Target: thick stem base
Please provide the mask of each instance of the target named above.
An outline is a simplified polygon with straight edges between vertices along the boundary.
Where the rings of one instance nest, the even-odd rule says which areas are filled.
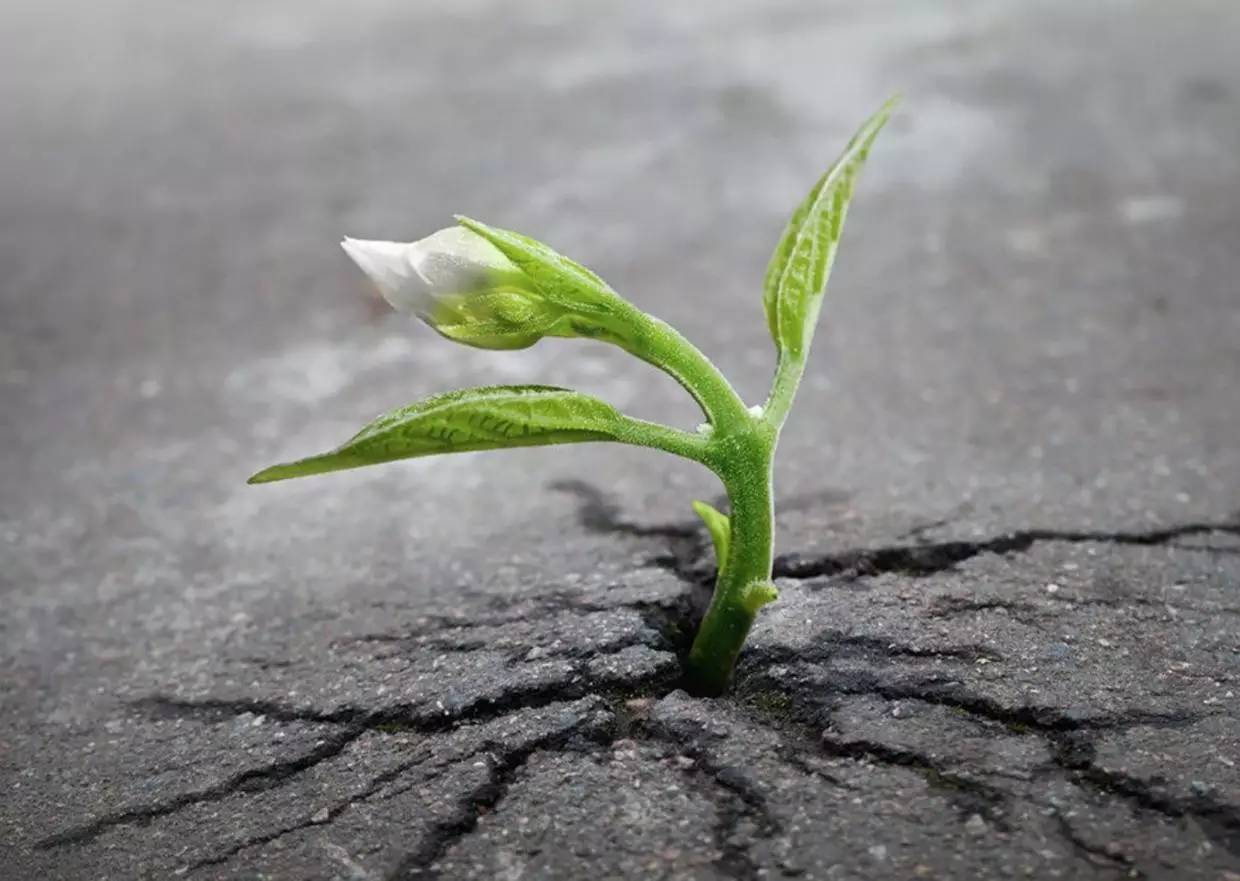
[[[770,589],[773,549],[772,464],[776,436],[759,417],[754,417],[748,428],[728,438],[723,456],[726,461],[716,470],[724,477],[731,507],[728,560],[719,561],[720,572],[710,606],[700,626],[687,661],[687,686],[702,695],[720,695],[728,689],[735,664],[759,609],[774,596]]]

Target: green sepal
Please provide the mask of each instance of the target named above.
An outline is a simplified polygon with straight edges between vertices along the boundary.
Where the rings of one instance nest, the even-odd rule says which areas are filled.
[[[718,574],[722,575],[728,558],[730,543],[730,518],[705,502],[694,500],[692,504],[693,509],[704,522],[711,536],[716,554]]]
[[[854,185],[874,140],[894,110],[898,98],[893,97],[857,131],[842,154],[818,181],[794,212],[775,249],[765,275],[763,301],[769,328],[777,349],[798,358],[803,356],[812,337],[831,267],[842,231]]]
[[[556,334],[557,326],[565,320],[565,311],[535,294],[522,290],[498,288],[490,291],[450,295],[439,298],[426,322],[439,334],[457,343],[490,350],[513,350],[527,348],[546,336]]]
[[[630,421],[609,404],[590,396],[557,387],[541,386],[499,386],[468,389],[438,395],[381,416],[344,444],[330,452],[266,468],[249,478],[249,484],[263,483],[430,455],[531,446],[613,440],[628,441]]]
[[[548,300],[563,308],[574,312],[612,314],[617,304],[625,302],[603,280],[592,271],[533,238],[511,231],[493,227],[467,217],[457,215],[456,219],[461,225],[486,239],[512,261]]]

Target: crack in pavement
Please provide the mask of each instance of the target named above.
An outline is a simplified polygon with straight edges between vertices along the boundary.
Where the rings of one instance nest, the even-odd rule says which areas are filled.
[[[1121,850],[1111,847],[1099,847],[1085,840],[1072,825],[1068,817],[1056,807],[1052,812],[1060,834],[1073,848],[1084,861],[1096,867],[1118,872],[1125,878],[1145,879],[1148,875],[1134,865],[1134,861]]]
[[[1055,770],[1077,787],[1174,820],[1190,817],[1213,840],[1240,855],[1240,809],[1204,795],[1177,799],[1153,782],[1103,768],[1095,762],[1093,737],[1100,731],[1140,726],[1183,727],[1210,715],[1184,712],[1156,713],[1136,709],[1084,717],[1049,706],[1006,704],[937,680],[889,681],[873,671],[831,671],[831,680],[810,690],[784,687],[770,671],[781,665],[815,665],[841,658],[975,661],[1002,659],[995,651],[975,644],[928,648],[828,628],[816,635],[811,648],[759,647],[747,650],[738,678],[749,687],[766,682],[787,699],[793,718],[759,712],[740,694],[727,703],[779,737],[780,754],[789,765],[833,785],[848,786],[807,762],[801,751],[913,769],[963,812],[982,814],[1002,829],[1005,800],[1031,798],[961,774],[951,765],[922,752],[869,739],[830,740],[816,715],[824,695],[863,695],[941,705],[1015,734],[1036,733],[1050,748]],[[276,787],[340,753],[366,732],[435,734],[582,697],[599,696],[615,705],[633,697],[658,698],[676,686],[676,675],[663,672],[636,676],[596,671],[587,662],[615,653],[595,648],[555,655],[578,661],[564,677],[475,699],[451,710],[412,702],[376,709],[352,704],[324,711],[265,699],[180,698],[156,694],[132,703],[149,713],[213,722],[248,713],[280,721],[335,725],[341,728],[299,756],[241,771],[211,786],[110,813],[39,841],[39,849],[89,843],[115,827],[145,824],[193,805]],[[755,878],[760,870],[750,854],[751,840],[776,836],[781,828],[763,793],[736,768],[714,764],[700,742],[644,723],[618,722],[603,734],[582,724],[516,745],[487,743],[487,780],[461,795],[451,816],[432,825],[427,841],[401,859],[388,881],[437,877],[436,863],[477,827],[479,816],[500,804],[534,752],[569,748],[576,738],[610,745],[629,732],[677,746],[695,761],[694,767],[718,792],[718,870],[732,878]],[[670,545],[664,565],[697,591],[654,601],[591,602],[569,591],[488,603],[493,614],[479,618],[422,618],[431,628],[411,634],[375,634],[349,638],[349,642],[399,643],[462,651],[489,648],[487,640],[420,643],[416,640],[528,620],[531,609],[584,616],[618,610],[634,610],[658,637],[645,645],[684,656],[712,579],[706,532],[697,522],[648,526],[626,522],[617,507],[589,484],[575,482],[557,485],[581,498],[580,520],[588,530],[662,539]],[[786,555],[776,560],[776,575],[792,578],[893,573],[925,578],[980,554],[1022,554],[1038,542],[1103,543],[1136,546],[1167,545],[1187,536],[1214,533],[1240,535],[1240,524],[1198,522],[1137,532],[1113,532],[1029,529],[981,540],[894,545],[815,556]],[[247,839],[188,867],[192,870],[219,863],[300,830],[330,822],[351,806],[372,797],[424,759],[416,757],[373,778],[360,793],[331,805],[324,819],[312,819]],[[1083,860],[1140,877],[1130,856],[1085,842],[1062,813],[1054,813],[1062,835]],[[1041,614],[1031,602],[937,599],[928,612],[930,618],[1001,609],[1020,615]],[[1147,597],[1116,600],[1070,600],[1073,605],[1112,603],[1160,605]],[[621,652],[629,645],[604,646]]]
[[[1101,767],[1096,763],[1094,743],[1075,743],[1055,753],[1055,761],[1077,784],[1108,797],[1120,797],[1140,808],[1175,820],[1191,817],[1207,836],[1233,854],[1240,856],[1240,807],[1222,802],[1203,794],[1196,794],[1190,799],[1177,798],[1161,789],[1159,779],[1147,780]]]
[[[815,688],[809,700],[783,687],[764,669],[754,669],[745,684],[774,687],[787,697],[786,708],[795,712],[773,719],[752,702],[738,701],[752,721],[780,733],[790,722],[803,726],[807,733],[828,728],[824,720],[808,711],[814,706],[825,713],[822,698],[832,695],[875,696],[891,701],[910,700],[941,705],[976,719],[999,724],[1015,735],[1034,733],[1044,740],[1051,752],[1053,764],[1068,782],[1109,799],[1121,798],[1136,807],[1174,821],[1190,817],[1208,837],[1232,853],[1240,855],[1240,808],[1203,795],[1181,800],[1161,791],[1157,780],[1148,781],[1097,766],[1093,738],[1100,731],[1145,726],[1178,727],[1191,724],[1212,714],[1152,713],[1140,709],[1088,717],[1070,715],[1045,706],[1008,706],[953,686],[946,689],[931,681],[908,684],[883,683],[877,676],[842,678]],[[868,757],[883,764],[918,769],[926,773],[928,784],[944,783],[980,795],[997,808],[999,799],[1023,800],[1044,809],[1059,810],[1057,806],[947,771],[947,765],[924,753],[863,738],[842,742],[831,739],[825,731],[820,743],[828,754],[850,758]],[[1123,866],[1129,877],[1142,877],[1130,857],[1097,850],[1079,839],[1060,816],[1061,829],[1076,851],[1093,854],[1092,863],[1105,856],[1114,867]]]
[[[812,638],[813,648],[798,648],[790,646],[766,646],[749,648],[746,663],[754,662],[758,658],[767,665],[794,663],[819,663],[845,657],[934,659],[943,658],[966,662],[998,662],[1005,659],[995,650],[977,644],[965,644],[936,647],[920,647],[884,638],[846,632],[832,628],[824,628]]]
[[[476,753],[487,752],[488,771],[486,780],[458,798],[451,818],[435,822],[427,839],[420,847],[402,857],[392,871],[385,876],[385,881],[409,881],[413,879],[433,879],[439,877],[438,862],[457,844],[475,831],[482,816],[496,810],[531,757],[537,752],[568,749],[574,739],[582,738],[600,741],[602,735],[598,727],[587,721],[513,747],[492,741]]]
[[[879,742],[863,739],[855,739],[845,742],[834,740],[824,735],[820,740],[821,747],[826,754],[837,757],[868,760],[891,766],[907,768],[918,772],[932,789],[939,791],[959,810],[963,819],[975,814],[983,816],[1002,831],[1011,831],[1001,809],[1011,794],[999,788],[949,770],[946,766],[915,750],[895,748]]]
[[[684,772],[690,776],[704,776],[727,798],[714,801],[719,815],[714,832],[719,855],[714,864],[727,878],[750,879],[760,877],[759,867],[749,854],[749,847],[743,843],[741,826],[747,822],[753,825],[755,838],[770,838],[780,833],[781,827],[770,810],[765,796],[747,780],[739,769],[714,763],[700,745],[664,727],[643,726],[643,730],[649,739],[667,742],[679,748],[694,764]]]
[[[1232,519],[1215,522],[1198,521],[1144,530],[1116,531],[1034,528],[1010,531],[989,538],[855,548],[827,554],[813,555],[790,553],[775,557],[772,576],[800,580],[837,575],[872,576],[890,573],[924,577],[944,572],[967,560],[986,553],[1006,555],[1024,552],[1041,542],[1096,543],[1134,546],[1162,546],[1186,537],[1216,533],[1240,537],[1240,514]],[[690,520],[651,525],[642,524],[626,519],[619,506],[604,491],[583,480],[572,480],[553,483],[551,488],[572,494],[579,499],[578,523],[588,531],[601,534],[621,534],[641,538],[661,538],[670,542],[669,555],[652,560],[696,584],[713,580],[713,566],[706,566],[702,559],[710,545],[703,525]],[[908,537],[942,525],[948,521],[935,521],[905,533]],[[726,499],[717,499],[716,507],[726,506]],[[1198,547],[1193,550],[1235,550]]]
[[[424,751],[414,758],[401,763],[372,778],[364,790],[327,808],[325,817],[319,818],[318,814],[304,821],[275,831],[246,839],[216,854],[191,863],[185,868],[187,874],[209,866],[223,864],[248,849],[270,843],[291,834],[304,829],[328,824],[350,807],[371,797],[381,790],[386,784],[392,782],[411,769],[425,762],[430,755],[430,751]]]
[[[262,791],[278,787],[292,777],[340,753],[365,732],[365,728],[355,726],[325,739],[313,749],[293,758],[239,772],[210,787],[179,794],[166,800],[132,807],[100,817],[90,822],[49,836],[36,843],[36,849],[46,849],[87,843],[114,828],[127,825],[145,825],[156,819],[197,804],[220,801],[235,793]]]
[[[884,682],[876,673],[833,671],[831,683],[819,683],[818,697],[834,694],[845,695],[874,695],[891,701],[914,700],[943,706],[998,724],[1015,733],[1024,733],[1031,730],[1049,734],[1110,729],[1122,729],[1141,725],[1174,727],[1194,723],[1214,713],[1160,713],[1134,709],[1122,712],[1083,716],[1066,712],[1049,706],[1030,704],[1009,706],[987,697],[969,692],[958,685],[934,680],[920,680],[910,683]],[[751,669],[759,665],[766,668],[792,663],[806,665],[821,664],[839,656],[829,648],[825,650],[797,652],[782,647],[757,649],[745,662],[746,677],[751,685],[763,679],[793,701],[797,699],[764,669]],[[873,640],[879,650],[875,657],[881,657],[882,640]]]
[[[986,539],[971,541],[948,541],[933,543],[896,545],[854,549],[816,556],[806,556],[793,553],[777,557],[774,566],[775,577],[802,579],[839,575],[870,576],[891,573],[924,578],[946,571],[972,558],[987,553],[1006,555],[1028,552],[1035,544],[1044,542],[1095,543],[1137,546],[1166,545],[1186,536],[1216,533],[1240,536],[1240,521],[1198,522],[1141,531],[1113,531],[1030,529],[1014,531]]]
[[[275,788],[296,775],[334,756],[367,731],[431,734],[449,731],[467,723],[493,721],[520,710],[537,709],[591,695],[652,693],[670,686],[670,677],[658,673],[642,678],[590,676],[588,666],[581,663],[565,681],[556,681],[515,689],[495,698],[484,697],[462,706],[452,713],[404,703],[374,711],[351,706],[328,712],[293,707],[266,700],[236,699],[213,699],[189,700],[157,695],[134,701],[132,705],[156,714],[213,721],[244,714],[264,715],[280,721],[339,724],[344,731],[325,740],[319,746],[297,757],[242,771],[212,786],[179,794],[163,801],[126,808],[44,838],[35,845],[40,849],[85,844],[118,826],[142,825],[197,804],[219,801],[235,793]]]
[[[219,699],[213,698],[185,699],[162,695],[154,695],[133,701],[131,705],[156,715],[167,714],[180,718],[194,718],[210,721],[246,714],[263,715],[279,721],[340,724],[359,731],[396,729],[423,734],[431,734],[451,730],[467,722],[490,721],[519,710],[541,708],[552,704],[593,695],[606,695],[610,692],[630,693],[669,685],[674,677],[657,673],[647,677],[627,678],[623,674],[589,676],[588,664],[573,666],[562,679],[514,688],[498,696],[483,696],[449,711],[435,706],[405,702],[375,710],[349,705],[330,711],[322,711],[260,699]],[[589,657],[610,657],[610,652]]]

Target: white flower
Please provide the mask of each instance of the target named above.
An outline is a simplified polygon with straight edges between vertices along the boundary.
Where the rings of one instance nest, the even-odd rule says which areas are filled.
[[[341,246],[374,283],[387,301],[397,310],[411,312],[445,336],[462,343],[487,348],[524,348],[550,332],[564,312],[546,300],[527,276],[494,245],[471,230],[459,226],[446,228],[411,244],[346,238]]]
[[[436,301],[442,297],[484,292],[504,283],[522,279],[520,271],[493,245],[477,234],[460,226],[443,229],[417,242],[403,243],[345,238],[342,244],[344,250],[372,280],[387,301],[397,310],[411,312],[424,318],[434,311]]]

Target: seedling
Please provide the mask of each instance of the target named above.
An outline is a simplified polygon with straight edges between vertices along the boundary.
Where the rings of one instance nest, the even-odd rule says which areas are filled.
[[[342,246],[396,309],[411,312],[450,340],[485,349],[521,349],[547,336],[584,337],[610,343],[672,375],[700,405],[707,421],[694,433],[626,416],[599,399],[567,389],[535,385],[481,387],[442,394],[383,415],[331,452],[263,469],[249,483],[263,483],[422,456],[513,447],[609,441],[659,449],[701,463],[720,477],[730,502],[727,516],[701,500],[692,504],[713,538],[718,574],[712,599],[688,656],[688,680],[699,692],[717,694],[726,690],[738,656],[758,611],[779,596],[772,582],[773,540],[772,464],[778,438],[802,375],[853,189],[873,141],[893,110],[894,98],[864,124],[794,212],[774,252],[765,275],[763,301],[778,360],[770,395],[762,406],[747,407],[716,367],[675,329],[624,300],[590,270],[530,238],[459,216],[457,225],[410,244],[345,239]]]

